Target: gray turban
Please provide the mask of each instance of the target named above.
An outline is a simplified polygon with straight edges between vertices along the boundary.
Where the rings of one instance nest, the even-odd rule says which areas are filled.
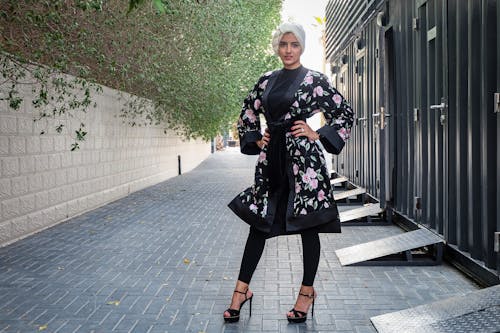
[[[301,55],[305,49],[305,32],[301,24],[290,22],[285,22],[280,25],[273,34],[272,45],[274,52],[278,55],[279,44],[284,34],[289,33],[293,33],[299,42],[301,46]]]

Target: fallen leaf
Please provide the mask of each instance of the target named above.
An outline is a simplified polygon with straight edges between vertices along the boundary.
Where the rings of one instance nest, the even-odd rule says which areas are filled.
[[[189,264],[191,261],[187,258],[186,258],[182,261],[186,264]]]
[[[107,304],[109,305],[113,305],[117,306],[121,303],[120,302],[119,300],[115,300],[113,301],[108,301]]]
[[[170,301],[170,297],[168,297],[165,299],[168,303]]]
[[[65,269],[64,266],[58,266],[57,269],[60,270],[64,270]]]
[[[42,325],[40,326],[39,326],[38,330],[41,331],[45,330],[49,327],[46,325]]]

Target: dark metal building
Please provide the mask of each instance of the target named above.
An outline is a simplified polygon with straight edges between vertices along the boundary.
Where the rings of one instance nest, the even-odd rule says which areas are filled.
[[[485,285],[497,284],[500,267],[499,245],[500,239],[500,41],[500,0],[329,0],[326,11],[327,57],[331,67],[333,84],[349,99],[356,112],[357,124],[353,129],[351,140],[342,154],[333,160],[336,171],[366,189],[370,195],[379,201],[393,219],[408,226],[424,226],[442,236],[447,244],[445,254],[448,259]]]

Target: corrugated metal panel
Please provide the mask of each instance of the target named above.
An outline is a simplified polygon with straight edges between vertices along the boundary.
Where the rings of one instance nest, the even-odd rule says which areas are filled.
[[[376,3],[380,3],[383,0],[352,0],[348,1],[342,0],[330,0],[326,7],[326,13],[327,19],[326,23],[327,39],[327,44],[326,51],[327,59],[330,58],[344,46],[349,39],[356,28],[366,17],[376,5]]]
[[[497,171],[496,176],[496,222],[496,230],[500,232],[500,172],[498,172],[498,168],[500,165],[500,144],[497,144],[497,148],[496,155],[497,156],[496,167]],[[500,95],[500,65],[498,60],[500,57],[500,43],[497,39],[497,45],[496,64],[497,68],[496,89],[496,94]],[[500,142],[500,105],[497,104],[493,106],[496,108],[496,118],[497,130],[496,143]],[[497,22],[496,36],[500,36],[500,0],[497,0],[496,22]],[[500,271],[500,253],[497,253],[497,271]]]
[[[365,188],[371,194],[392,206],[397,213],[438,232],[450,243],[494,269],[498,267],[500,257],[493,251],[494,232],[500,230],[500,113],[494,113],[494,92],[500,92],[499,44],[500,27],[500,0],[415,0],[405,2],[390,0],[383,3],[372,1],[347,1],[331,0],[327,8],[327,47],[332,65],[336,70],[333,80],[354,106],[359,124],[353,129],[352,138],[342,155],[333,161],[337,170]],[[385,129],[380,128],[380,119],[373,115],[380,114],[380,107],[392,115]],[[377,26],[374,14],[375,8],[385,12],[387,22],[383,28]]]

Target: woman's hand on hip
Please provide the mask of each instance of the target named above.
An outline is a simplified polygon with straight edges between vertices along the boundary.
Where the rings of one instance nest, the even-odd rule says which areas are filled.
[[[304,121],[300,120],[298,120],[294,122],[294,126],[291,127],[291,132],[294,137],[297,137],[304,136],[314,141],[319,139],[319,135],[316,131],[312,130],[308,124]]]
[[[262,138],[261,140],[256,141],[256,143],[259,147],[261,149],[268,144],[270,140],[270,135],[269,130],[270,129],[266,128]]]

